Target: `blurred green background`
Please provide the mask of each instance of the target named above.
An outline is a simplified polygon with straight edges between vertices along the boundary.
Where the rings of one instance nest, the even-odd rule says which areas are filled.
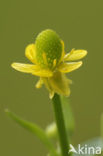
[[[30,43],[34,42],[36,35],[41,31],[48,28],[54,29],[61,37],[65,43],[65,48],[67,52],[74,48],[78,49],[79,48],[88,50],[88,56],[84,60],[84,65],[78,70],[69,74],[69,78],[73,80],[73,84],[71,87],[71,91],[72,93],[70,97],[71,105],[75,116],[76,126],[75,133],[73,137],[73,144],[80,143],[80,142],[98,135],[100,134],[100,116],[103,111],[103,82],[102,84],[103,78],[103,18],[103,1],[101,0],[98,1],[94,0],[59,0],[16,0],[0,0],[0,11],[0,57],[0,105],[0,156],[19,156],[26,156],[30,155],[31,156],[36,155],[41,156],[45,156],[47,152],[45,148],[38,139],[17,125],[10,119],[6,115],[3,111],[4,108],[8,108],[12,111],[21,116],[25,119],[35,122],[40,125],[44,128],[47,124],[53,120],[53,113],[52,106],[48,97],[48,93],[45,88],[38,90],[35,89],[35,85],[37,78],[32,76],[28,74],[24,74],[13,70],[9,65],[13,62],[30,62],[25,58],[24,53],[25,47]]]

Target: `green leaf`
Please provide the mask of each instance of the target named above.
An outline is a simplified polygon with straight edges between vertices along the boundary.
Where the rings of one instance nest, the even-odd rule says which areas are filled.
[[[101,150],[103,150],[103,139],[99,137],[95,138],[92,139],[87,141],[80,144],[82,146],[80,147],[85,147],[86,144],[86,147],[94,147],[96,150],[96,147],[101,147]],[[85,151],[84,154],[77,154],[73,153],[73,156],[94,156],[94,154],[85,154]],[[75,148],[77,152],[78,152],[78,148]],[[100,153],[99,156],[101,156]],[[96,154],[96,156],[97,156],[97,155]]]
[[[31,132],[37,136],[43,144],[47,147],[51,154],[51,155],[55,156],[59,156],[58,155],[52,143],[46,134],[44,130],[43,130],[38,126],[35,124],[22,119],[13,113],[8,110],[5,110],[5,111],[9,117],[10,117],[17,123],[24,128],[30,132]]]

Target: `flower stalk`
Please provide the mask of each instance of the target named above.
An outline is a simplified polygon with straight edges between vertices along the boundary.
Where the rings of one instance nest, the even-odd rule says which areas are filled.
[[[52,100],[53,102],[54,111],[56,123],[57,126],[59,139],[61,152],[62,154],[62,156],[68,156],[69,155],[70,156],[70,154],[68,154],[69,148],[69,143],[67,137],[65,125],[64,120],[62,109],[60,97],[59,95],[55,93],[55,94]]]

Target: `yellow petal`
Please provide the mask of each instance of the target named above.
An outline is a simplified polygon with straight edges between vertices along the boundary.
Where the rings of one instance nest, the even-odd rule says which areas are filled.
[[[45,85],[49,92],[49,96],[51,100],[52,99],[54,95],[54,91],[52,87],[51,86],[50,81],[49,83],[49,78],[42,78],[43,81]]]
[[[82,65],[82,61],[79,61],[79,62],[65,63],[60,64],[58,67],[58,69],[60,72],[67,73],[77,69]]]
[[[18,71],[26,73],[30,73],[34,72],[35,68],[36,70],[36,65],[28,64],[16,63],[12,63],[12,65],[11,66]]]
[[[36,75],[42,77],[52,77],[53,76],[53,72],[47,69],[40,69],[33,71],[33,73],[31,74]]]
[[[36,63],[35,54],[35,45],[33,44],[31,44],[27,46],[25,50],[25,55],[32,63]]]
[[[13,63],[11,66],[15,69],[21,72],[28,73],[30,73],[37,76],[44,77],[51,77],[53,74],[50,70],[46,69],[48,70],[44,69],[39,69],[41,68],[37,65],[26,64],[18,63]]]
[[[48,81],[49,79],[49,83],[51,86],[52,90],[56,93],[66,96],[69,96],[70,94],[69,82],[70,82],[65,75],[59,72],[56,72],[53,77],[49,78]]]
[[[77,50],[71,49],[73,50],[69,53],[65,55],[64,60],[65,61],[73,61],[81,59],[87,55],[87,51],[85,50]]]
[[[50,92],[50,96],[48,97],[52,98],[54,95],[54,93],[57,93],[65,96],[69,96],[70,92],[69,83],[70,85],[69,81],[70,82],[66,77],[65,75],[59,72],[57,72],[52,76],[54,77],[51,77],[47,79],[48,78],[43,79],[44,83],[46,87],[49,91]]]

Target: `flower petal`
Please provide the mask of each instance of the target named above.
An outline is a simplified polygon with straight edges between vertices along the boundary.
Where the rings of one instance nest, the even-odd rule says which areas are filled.
[[[60,64],[58,67],[58,69],[60,72],[67,73],[77,69],[82,65],[82,61],[79,61],[79,62],[65,63]]]
[[[49,98],[52,99],[54,95],[54,92],[53,88],[52,88],[48,78],[42,78],[43,81],[45,85],[49,92]]]
[[[44,77],[51,77],[53,74],[50,70],[46,69],[42,69],[37,65],[26,64],[18,63],[13,63],[11,66],[18,71],[26,73],[30,73],[37,76]]]
[[[26,47],[25,51],[25,55],[32,63],[36,63],[35,54],[36,56],[35,51],[35,45],[34,44],[30,44]]]
[[[59,94],[61,94],[65,96],[69,96],[70,94],[70,90],[69,85],[70,83],[68,82],[70,82],[65,75],[59,72],[56,72],[53,77],[49,78],[49,82],[53,91]]]
[[[16,63],[12,63],[12,65],[11,66],[18,71],[26,73],[33,73],[37,66],[35,65],[30,64]]]
[[[37,69],[39,70],[34,70],[32,74],[35,75],[42,77],[48,77],[46,78],[51,77],[53,76],[53,72],[47,69]]]
[[[44,78],[43,80],[46,87],[48,89],[50,93],[50,98],[52,98],[55,92],[56,93],[61,94],[65,96],[69,96],[70,92],[69,84],[72,83],[68,80],[70,79],[67,79],[65,75],[59,72],[56,72],[53,76],[47,79],[48,78]]]
[[[64,60],[65,61],[73,61],[81,59],[87,55],[87,51],[85,50],[77,50],[71,49],[73,50],[69,53],[65,55]]]

